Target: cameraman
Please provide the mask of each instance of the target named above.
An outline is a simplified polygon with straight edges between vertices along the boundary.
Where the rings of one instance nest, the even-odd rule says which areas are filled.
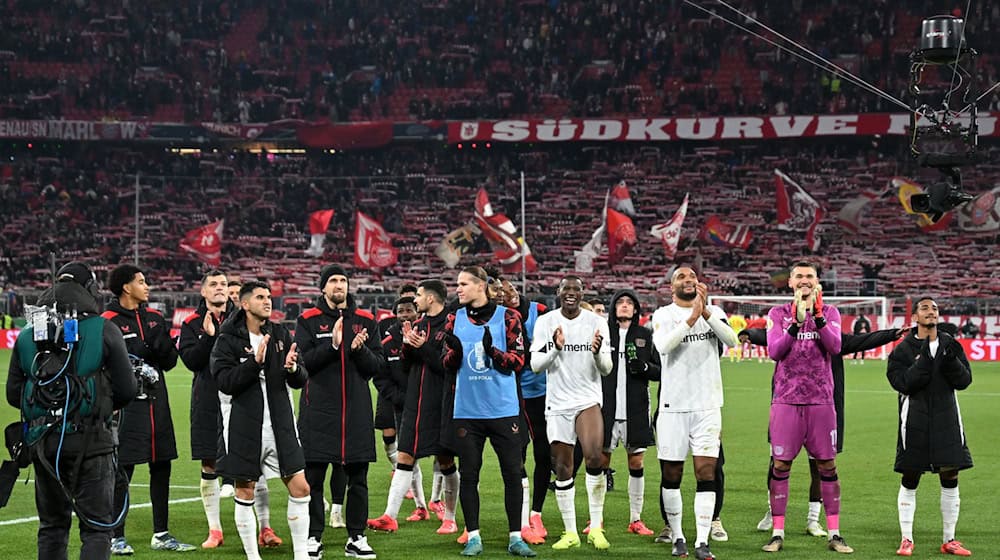
[[[150,291],[142,270],[132,264],[121,264],[110,272],[107,287],[117,299],[111,302],[102,316],[121,329],[131,359],[148,374],[155,372],[155,379],[147,375],[142,375],[140,395],[121,413],[119,466],[125,475],[119,479],[115,491],[116,504],[123,500],[137,464],[148,463],[150,472],[149,492],[152,505],[153,533],[149,546],[155,550],[186,551],[194,550],[194,545],[178,542],[168,531],[168,508],[171,461],[178,457],[164,373],[177,365],[178,352],[169,333],[169,326],[159,312],[147,307]],[[115,528],[112,549],[112,555],[132,555],[134,551],[125,538],[125,523]]]
[[[116,509],[122,504],[113,504],[115,438],[111,429],[112,412],[127,405],[136,395],[136,383],[123,339],[119,329],[98,315],[96,278],[86,264],[74,262],[61,267],[52,288],[42,293],[38,301],[39,306],[56,304],[60,313],[77,312],[79,337],[71,365],[62,375],[90,391],[75,394],[90,395],[63,409],[72,410],[60,448],[60,419],[34,403],[38,392],[34,375],[45,366],[42,360],[34,360],[39,353],[31,326],[21,332],[13,350],[6,387],[7,402],[21,410],[26,425],[26,442],[33,446],[32,457],[36,472],[35,497],[39,520],[38,559],[66,558],[73,509],[87,522],[80,522],[81,559],[105,559],[109,558],[111,531]],[[58,462],[60,479],[55,478],[55,467]],[[41,424],[52,423],[52,429],[45,430]]]

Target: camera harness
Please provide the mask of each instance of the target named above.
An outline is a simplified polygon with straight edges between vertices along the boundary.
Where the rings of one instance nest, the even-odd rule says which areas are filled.
[[[23,368],[27,376],[27,382],[22,395],[21,414],[24,440],[28,447],[42,446],[57,428],[59,436],[54,465],[49,460],[44,448],[36,450],[35,455],[43,469],[57,481],[64,495],[81,522],[97,529],[115,528],[122,522],[129,507],[129,494],[127,489],[120,512],[110,524],[93,519],[79,508],[74,495],[75,488],[67,488],[60,465],[66,434],[83,431],[83,443],[73,464],[74,480],[79,474],[83,460],[97,430],[110,410],[110,404],[102,408],[102,392],[107,393],[107,389],[99,386],[107,378],[101,367],[104,319],[94,316],[77,321],[75,311],[72,316],[60,316],[51,308],[34,308],[32,327],[33,333],[20,344],[23,357],[35,352],[28,368]],[[115,472],[117,477],[117,447],[112,453]],[[85,331],[84,339],[90,342],[90,346],[80,340],[78,329]],[[81,367],[87,370],[82,377],[79,371]]]

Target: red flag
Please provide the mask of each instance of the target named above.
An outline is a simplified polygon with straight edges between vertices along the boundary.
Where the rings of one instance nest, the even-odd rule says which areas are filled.
[[[356,243],[354,258],[354,264],[359,267],[371,269],[385,268],[394,265],[398,260],[398,250],[392,246],[390,236],[380,223],[359,211],[356,211],[355,239]]]
[[[980,195],[972,201],[958,208],[956,212],[958,220],[958,226],[965,231],[980,232],[987,232],[1000,230],[1000,186]]]
[[[820,240],[815,234],[815,230],[825,214],[824,208],[799,185],[788,176],[776,169],[775,174],[777,205],[777,214],[778,228],[787,231],[806,231],[806,242],[811,251],[816,251],[819,247]]]
[[[690,195],[686,195],[681,205],[669,222],[653,225],[650,232],[653,237],[661,240],[663,244],[666,258],[671,261],[675,256],[679,242],[682,225],[685,219]]]
[[[731,247],[745,249],[749,247],[753,237],[751,227],[743,225],[734,225],[723,222],[721,218],[716,215],[711,215],[707,220],[700,233],[700,238],[719,246]]]
[[[622,260],[636,243],[637,238],[633,222],[628,216],[609,207],[607,210],[608,260],[609,264],[613,266]]]
[[[334,213],[334,209],[327,209],[313,212],[309,215],[309,226],[311,238],[310,247],[306,250],[306,254],[316,257],[322,256],[324,251],[324,243],[327,230]]]
[[[516,235],[516,228],[509,218],[502,214],[493,212],[486,190],[482,188],[478,191],[475,203],[475,215],[477,223],[489,242],[494,252],[495,258],[500,261],[503,271],[509,273],[522,271],[522,255],[525,260],[527,271],[531,272],[537,269],[537,264],[529,248],[522,238]]]
[[[636,212],[625,181],[621,180],[611,189],[608,206],[631,217],[635,216]]]
[[[219,266],[221,262],[221,247],[224,225],[224,219],[190,230],[180,243],[180,249],[193,253],[201,260],[211,266]]]

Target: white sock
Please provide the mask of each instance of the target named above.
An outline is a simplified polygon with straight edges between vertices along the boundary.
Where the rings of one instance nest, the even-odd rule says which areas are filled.
[[[522,492],[522,497],[521,520],[520,526],[525,527],[529,526],[530,498],[529,478],[523,476],[521,480]]]
[[[287,517],[293,548],[293,556],[294,560],[309,560],[307,545],[310,519],[308,510],[310,501],[310,496],[299,498],[289,496],[287,504]]]
[[[478,529],[474,530],[468,531],[468,539],[471,540],[476,537],[480,537],[480,531],[481,530]]]
[[[439,501],[442,499],[441,495],[443,483],[443,476],[440,470],[440,466],[436,458],[433,463],[433,472],[432,489],[430,497],[430,502]]]
[[[257,527],[257,522],[255,518],[253,503],[235,499],[234,517],[236,528],[248,560],[260,560],[256,531]]]
[[[413,492],[415,504],[417,508],[426,508],[427,504],[425,499],[425,495],[422,484],[422,472],[419,465],[415,462],[412,477],[411,488]]]
[[[644,476],[635,477],[630,475],[628,482],[628,492],[630,508],[630,522],[641,520],[641,518],[644,502]]]
[[[557,505],[563,520],[565,531],[569,533],[577,533],[577,526],[575,514],[575,487],[572,479],[564,481],[556,481],[556,488],[555,492]]]
[[[442,495],[445,508],[444,520],[449,520],[454,521],[456,513],[460,480],[457,470],[449,475],[442,475]]]
[[[694,504],[694,508],[696,519],[696,546],[707,544],[715,505],[716,497],[715,492],[696,492]]]
[[[916,507],[916,489],[909,489],[901,485],[899,491],[897,500],[898,510],[898,516],[902,539],[913,540],[913,523]]]
[[[384,449],[387,458],[393,469],[396,469],[397,465],[398,449],[397,442],[395,439],[390,443],[384,443]]]
[[[262,475],[255,486],[254,503],[254,508],[256,512],[258,523],[261,530],[270,526],[269,490],[266,478]]]
[[[818,523],[821,509],[823,503],[819,501],[810,501],[809,504],[807,518],[807,525],[813,523]]]
[[[387,505],[384,514],[394,519],[398,517],[399,510],[404,499],[407,491],[411,486],[413,478],[413,471],[409,470],[397,469],[391,480],[387,501]]]
[[[605,474],[595,475],[588,474],[586,476],[586,481],[589,509],[591,522],[591,526],[600,528],[603,527],[603,512],[605,499],[607,488],[607,479]]]
[[[217,478],[206,479],[203,475],[200,482],[200,493],[210,532],[211,531],[221,531],[220,508],[219,482]]]
[[[671,529],[672,539],[676,541],[678,538],[686,540],[684,537],[682,525],[683,504],[680,489],[667,489],[661,487],[662,498],[669,525]]]
[[[331,512],[336,514],[338,515],[342,513],[342,511],[343,505],[341,504],[334,503],[332,504],[331,505]]]
[[[946,488],[942,487],[940,504],[942,516],[943,528],[943,542],[948,542],[955,539],[955,532],[960,510],[960,496],[958,487],[952,488]]]

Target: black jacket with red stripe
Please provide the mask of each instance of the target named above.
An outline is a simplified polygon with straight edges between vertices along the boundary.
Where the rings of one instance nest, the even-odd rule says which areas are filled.
[[[391,403],[396,414],[401,414],[405,405],[408,379],[408,371],[403,358],[403,349],[402,326],[393,317],[394,324],[382,327],[383,337],[381,343],[384,357],[386,362],[384,374],[373,377],[373,381],[382,398]]]
[[[306,310],[297,319],[295,339],[302,361],[309,372],[309,378],[300,395],[299,418],[299,436],[307,462],[326,462],[347,463],[372,462],[376,461],[372,402],[369,382],[375,375],[383,375],[385,364],[379,333],[373,315],[366,311],[357,309],[353,296],[347,295],[347,309],[330,308],[323,296],[319,298],[315,307]],[[336,321],[343,316],[343,339],[339,349],[332,346],[333,329]],[[365,328],[368,334],[367,342],[355,351],[351,349],[353,340]]]
[[[213,317],[216,335],[208,336],[204,329],[204,318],[209,311],[203,298],[194,314],[186,318],[181,328],[179,342],[179,352],[182,362],[193,373],[190,407],[190,422],[192,459],[216,459],[217,455],[220,426],[220,405],[217,383],[210,370],[210,358],[213,346],[221,331],[221,325],[235,310],[235,306],[231,301],[227,301],[226,309],[219,318]]]
[[[441,362],[445,333],[444,328],[449,315],[443,311],[437,315],[423,317],[413,324],[413,328],[427,336],[427,341],[419,348],[403,345],[404,365],[407,377],[402,429],[413,436],[400,437],[400,442],[413,441],[412,455],[419,458],[437,454],[444,451],[441,446],[442,430],[450,424],[453,403],[445,400],[455,375],[447,373]]]
[[[170,460],[178,457],[166,383],[164,374],[177,365],[178,353],[169,332],[169,326],[163,316],[157,311],[145,306],[132,310],[127,310],[117,301],[112,301],[102,316],[117,326],[122,332],[129,354],[138,357],[159,371],[161,380],[146,388],[147,399],[134,400],[122,410],[119,431],[119,464],[130,465]]]

